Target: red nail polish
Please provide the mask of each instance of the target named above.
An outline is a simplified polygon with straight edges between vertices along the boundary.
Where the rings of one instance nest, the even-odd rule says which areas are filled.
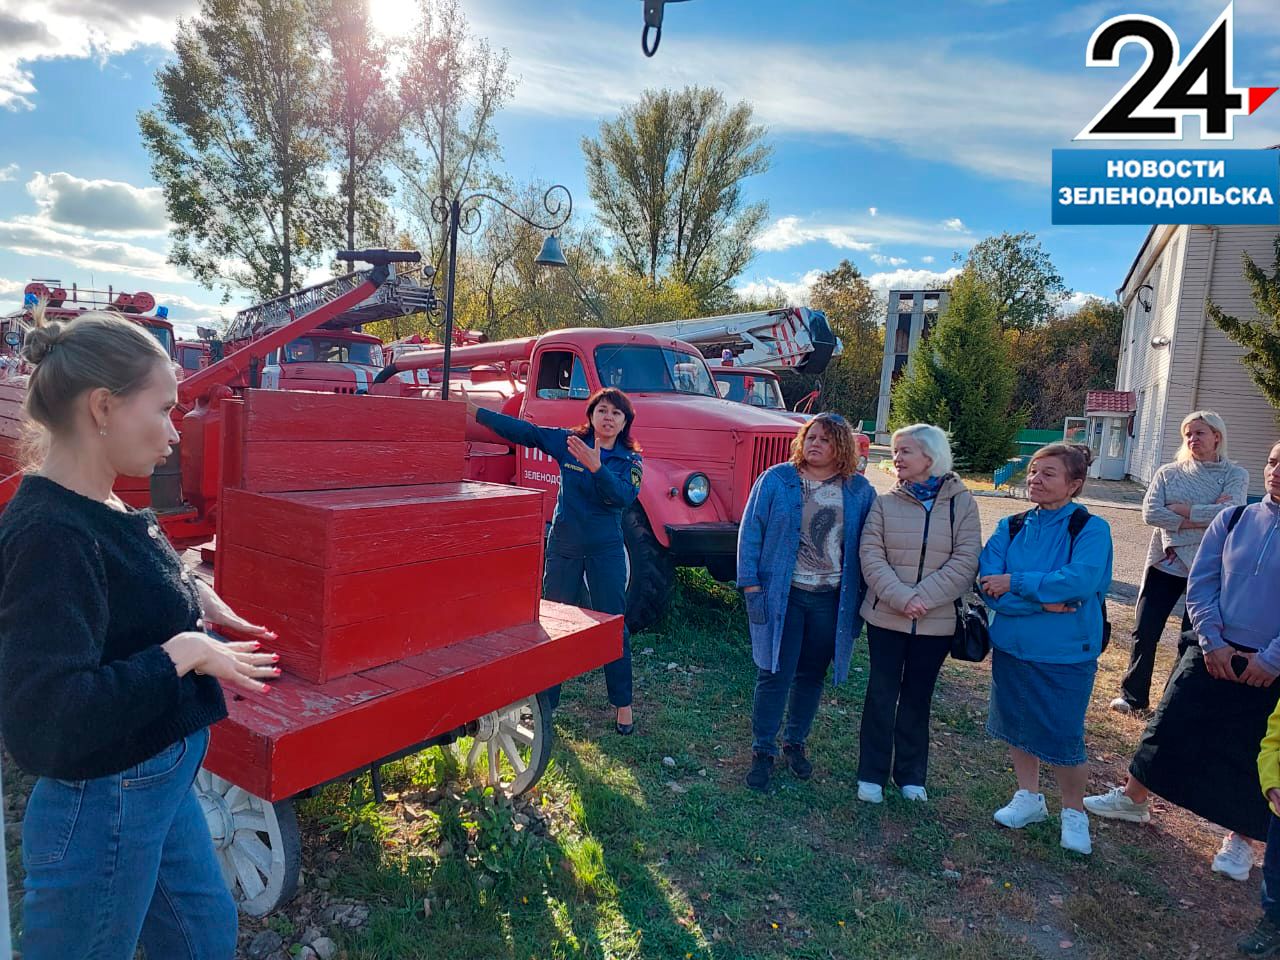
[[[273,654],[271,655],[273,663],[274,662],[278,662],[280,658],[278,654]]]
[[[255,650],[260,648],[262,644],[258,642],[254,642],[254,646],[253,644]]]
[[[282,672],[280,668],[274,668],[273,672],[275,676],[280,676]]]
[[[261,692],[265,694],[270,692],[271,688],[269,685],[264,685]]]

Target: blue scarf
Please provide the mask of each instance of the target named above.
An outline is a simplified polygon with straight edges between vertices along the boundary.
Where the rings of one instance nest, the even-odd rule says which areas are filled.
[[[922,482],[908,482],[904,483],[906,490],[919,501],[923,503],[936,498],[946,477],[942,476],[933,476]]]

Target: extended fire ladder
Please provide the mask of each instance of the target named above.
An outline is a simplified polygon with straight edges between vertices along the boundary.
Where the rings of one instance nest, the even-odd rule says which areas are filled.
[[[802,307],[787,308],[628,326],[622,329],[678,339],[698,347],[708,359],[715,361],[732,357],[733,364],[775,370],[789,369],[810,374],[822,373],[831,359],[842,354],[843,346],[822,312]]]
[[[261,303],[237,312],[224,336],[227,341],[242,341],[260,337],[315,311],[358,288],[372,278],[373,270],[360,270]],[[409,272],[397,273],[393,263],[387,263],[388,275],[366,299],[317,325],[330,329],[344,329],[379,320],[436,310],[437,304],[433,288],[418,281],[429,281],[435,270],[424,264]]]

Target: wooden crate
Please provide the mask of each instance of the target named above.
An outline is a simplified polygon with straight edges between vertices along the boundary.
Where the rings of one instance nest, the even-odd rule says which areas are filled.
[[[274,802],[359,769],[380,758],[452,730],[487,713],[618,658],[621,653],[622,618],[543,601],[535,623],[494,632],[317,686],[285,675],[267,694],[242,694],[226,688],[229,718],[215,725],[205,767],[256,795]]]
[[[291,674],[319,683],[537,618],[542,564],[541,492],[470,482],[453,482],[413,486],[261,494],[224,488],[217,554],[219,593],[244,617],[267,624],[280,635],[275,647]]]

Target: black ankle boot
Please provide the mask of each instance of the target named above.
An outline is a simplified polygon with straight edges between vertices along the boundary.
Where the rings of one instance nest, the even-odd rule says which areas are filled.
[[[784,746],[783,751],[789,767],[795,777],[802,780],[807,780],[812,776],[813,764],[806,756],[805,747],[801,744],[789,744]]]
[[[751,768],[746,777],[746,785],[751,789],[761,792],[766,791],[769,785],[774,764],[774,757],[766,754],[754,753]]]

